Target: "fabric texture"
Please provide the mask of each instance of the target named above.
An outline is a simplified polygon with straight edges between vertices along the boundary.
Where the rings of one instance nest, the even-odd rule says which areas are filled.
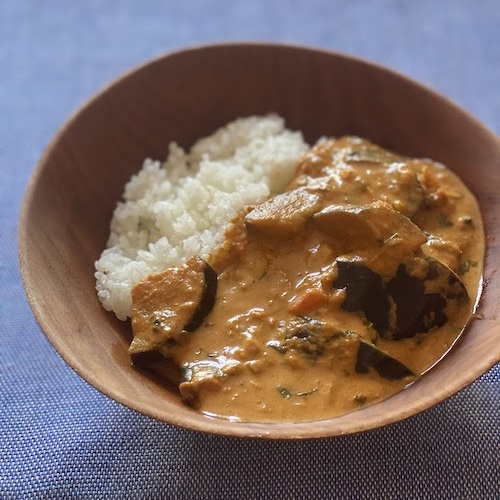
[[[278,442],[243,440],[212,436],[179,429],[143,416],[112,401],[84,382],[63,362],[45,338],[32,315],[22,287],[17,258],[17,227],[22,198],[35,164],[60,126],[91,95],[136,65],[176,49],[215,41],[246,40],[289,42],[340,51],[381,63],[424,83],[451,98],[498,134],[500,129],[500,3],[496,0],[424,0],[417,2],[410,0],[259,0],[123,1],[1,0],[0,11],[0,498],[59,498],[290,499],[301,498],[378,499],[490,499],[499,498],[499,370],[498,365],[466,389],[440,405],[400,423],[360,435],[314,441]]]

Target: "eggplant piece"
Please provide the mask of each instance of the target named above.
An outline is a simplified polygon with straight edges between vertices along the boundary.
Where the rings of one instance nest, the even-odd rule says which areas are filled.
[[[314,214],[313,221],[318,228],[335,239],[342,247],[344,253],[373,248],[389,253],[391,258],[405,257],[416,251],[427,239],[425,233],[407,217],[395,210],[388,203],[377,201],[368,205],[354,206],[331,205]]]
[[[391,380],[396,380],[411,376],[415,377],[415,375],[410,369],[400,362],[375,346],[364,341],[360,340],[355,370],[358,373],[369,373],[371,367],[373,369],[382,377]]]
[[[228,376],[236,371],[240,365],[239,361],[222,356],[219,356],[214,358],[187,363],[182,367],[182,381],[179,385],[179,390],[182,397],[186,400],[195,403],[201,389],[207,390],[211,387],[218,389],[223,382]]]
[[[138,351],[134,354],[133,362],[135,366],[142,367],[160,376],[162,380],[166,380],[178,387],[182,380],[182,373],[177,364],[171,359],[166,358],[157,351],[150,350]]]
[[[245,217],[245,222],[248,227],[255,230],[268,237],[277,237],[282,238],[292,236],[300,232],[304,226],[306,222],[320,206],[320,196],[303,188],[299,188],[294,190],[285,192],[277,195],[252,209]]]
[[[345,289],[346,297],[341,306],[344,310],[362,313],[383,338],[394,340],[412,337],[419,333],[426,333],[443,325],[463,307],[470,305],[470,300],[464,284],[456,274],[437,260],[427,257],[416,257],[408,261],[400,263],[395,276],[381,276],[369,268],[364,261],[341,258],[336,261],[338,275],[332,286],[337,289]],[[391,310],[395,310],[395,314],[390,314]]]
[[[454,272],[438,261],[432,258],[417,258],[409,263],[400,265],[395,276],[387,284],[386,289],[390,298],[396,306],[396,321],[392,326],[389,338],[396,339],[409,338],[420,332],[426,332],[444,325],[455,312],[470,301],[467,291],[462,281]]]
[[[337,279],[333,282],[332,286],[337,289],[346,289],[346,295],[341,307],[345,310],[351,312],[362,312],[365,317],[382,336],[389,330],[389,320],[390,304],[382,276],[376,273],[364,265],[352,260],[337,259],[336,263],[338,271]]]
[[[204,276],[202,296],[193,314],[188,323],[184,326],[184,330],[190,332],[194,332],[203,322],[205,318],[211,311],[215,303],[217,288],[217,274],[213,268],[201,259],[198,259],[202,261],[203,271]]]
[[[203,259],[195,256],[182,265],[148,277],[135,286],[132,291],[133,307],[131,322],[134,337],[129,349],[133,363],[147,368],[150,362],[157,365],[157,354],[175,362],[176,348],[186,342],[189,337],[201,324],[214,305],[217,287],[217,274]]]

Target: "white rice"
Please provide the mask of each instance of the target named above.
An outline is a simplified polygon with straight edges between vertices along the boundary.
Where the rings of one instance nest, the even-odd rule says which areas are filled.
[[[96,264],[96,287],[98,296],[106,310],[113,311],[119,319],[126,320],[132,309],[131,288],[145,277],[181,263],[191,256],[196,255],[206,258],[223,242],[224,234],[232,219],[247,205],[261,202],[270,195],[282,191],[293,174],[297,160],[308,147],[300,133],[286,130],[283,118],[274,115],[261,117],[255,116],[235,120],[208,137],[201,139],[187,153],[175,143],[169,144],[169,155],[165,162],[146,159],[141,170],[126,184],[123,199],[117,205],[111,223],[109,241]]]

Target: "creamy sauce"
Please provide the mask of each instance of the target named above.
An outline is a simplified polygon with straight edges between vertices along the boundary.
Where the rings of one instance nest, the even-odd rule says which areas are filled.
[[[484,238],[480,213],[474,197],[450,170],[429,160],[408,159],[389,152],[357,137],[347,137],[320,143],[303,158],[286,192],[240,215],[228,231],[225,243],[207,264],[198,259],[188,261],[184,267],[145,280],[134,289],[132,358],[136,364],[147,367],[152,353],[161,355],[148,365],[153,368],[171,361],[177,368],[180,395],[204,413],[242,421],[307,421],[337,416],[383,399],[406,387],[433,366],[453,345],[471,316],[479,294],[484,252]],[[207,269],[217,275],[216,292]]]

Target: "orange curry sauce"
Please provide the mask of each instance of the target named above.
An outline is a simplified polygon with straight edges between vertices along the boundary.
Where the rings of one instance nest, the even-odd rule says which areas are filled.
[[[134,338],[129,351],[135,365],[170,374],[186,401],[207,414],[243,421],[307,421],[337,416],[383,399],[406,387],[442,358],[459,336],[471,316],[479,294],[484,252],[484,236],[479,208],[472,194],[450,170],[433,161],[401,157],[355,136],[320,142],[302,158],[287,191],[241,213],[227,232],[225,243],[206,262],[195,256],[182,265],[146,279],[133,289],[132,327]]]

